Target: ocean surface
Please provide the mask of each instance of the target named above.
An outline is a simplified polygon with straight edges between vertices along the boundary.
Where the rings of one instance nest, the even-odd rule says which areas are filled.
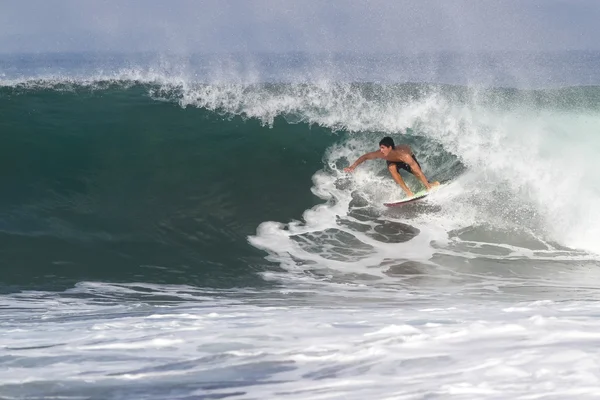
[[[0,396],[5,399],[537,399],[596,398],[600,393],[600,85],[600,53],[565,53],[538,55],[230,55],[192,56],[56,54],[0,56]],[[404,197],[380,160],[367,161],[350,174],[342,170],[386,136],[411,145],[428,179],[449,182],[422,202],[394,208],[382,204]],[[407,183],[417,191],[421,183],[403,172]]]

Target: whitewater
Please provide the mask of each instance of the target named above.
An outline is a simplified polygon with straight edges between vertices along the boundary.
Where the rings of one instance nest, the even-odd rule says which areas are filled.
[[[374,71],[393,82],[349,80],[345,74],[324,72],[322,65],[301,76],[293,69],[277,76],[235,70],[198,80],[198,71],[114,67],[91,70],[74,62],[70,73],[6,66],[0,76],[0,105],[9,112],[2,117],[3,184],[8,194],[0,203],[1,263],[6,272],[1,283],[0,398],[180,399],[202,398],[379,399],[531,399],[594,398],[600,394],[598,359],[600,236],[600,181],[594,168],[600,149],[600,88],[571,82],[560,87],[528,88],[473,84],[451,75],[441,80],[431,74],[409,84],[382,67]],[[391,209],[382,204],[403,196],[381,161],[367,161],[350,174],[342,171],[362,154],[375,150],[383,135],[411,145],[427,177],[449,183],[419,203]],[[417,179],[404,175],[409,186],[418,187]]]

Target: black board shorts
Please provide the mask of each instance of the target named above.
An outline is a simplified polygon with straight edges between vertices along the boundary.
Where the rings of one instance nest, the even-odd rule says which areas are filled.
[[[400,169],[403,169],[412,174],[414,174],[411,167],[406,163],[404,162],[399,162],[387,161],[388,168],[390,164],[395,164],[399,173]],[[421,168],[419,163],[416,158],[414,154],[411,155],[413,159],[419,167],[420,168]]]

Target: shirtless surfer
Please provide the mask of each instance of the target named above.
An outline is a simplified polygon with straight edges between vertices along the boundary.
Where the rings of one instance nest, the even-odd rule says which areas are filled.
[[[422,171],[419,163],[408,145],[394,145],[393,139],[389,137],[384,137],[379,143],[379,150],[364,154],[351,166],[344,169],[345,172],[352,172],[358,165],[367,160],[379,158],[384,158],[387,162],[388,169],[395,181],[399,184],[409,197],[413,196],[412,192],[405,183],[400,174],[398,169],[404,169],[418,178],[424,185],[428,191],[433,187],[439,185],[437,181],[429,183]]]

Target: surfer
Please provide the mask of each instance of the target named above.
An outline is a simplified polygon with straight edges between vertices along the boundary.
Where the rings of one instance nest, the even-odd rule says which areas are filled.
[[[343,170],[346,172],[352,172],[358,165],[367,160],[379,158],[384,158],[387,162],[388,169],[394,179],[402,188],[406,193],[409,198],[414,195],[405,183],[398,170],[403,169],[411,173],[421,181],[428,191],[433,187],[439,185],[437,181],[430,183],[429,182],[422,171],[420,165],[412,151],[408,145],[395,145],[392,137],[384,137],[379,143],[379,150],[367,153],[358,158],[356,162]]]

